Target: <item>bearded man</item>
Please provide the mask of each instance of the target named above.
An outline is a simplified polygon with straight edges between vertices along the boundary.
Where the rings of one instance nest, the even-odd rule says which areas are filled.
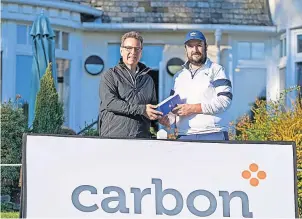
[[[207,57],[207,42],[203,33],[199,31],[191,31],[186,36],[184,44],[185,44],[185,50],[188,60],[184,65],[182,70],[175,74],[174,79],[174,84],[170,94],[179,94],[184,104],[180,104],[172,111],[174,115],[175,121],[171,121],[171,113],[168,117],[170,118],[170,122],[164,124],[170,124],[175,122],[178,130],[178,139],[197,140],[228,140],[227,125],[226,125],[222,115],[229,107],[233,98],[231,81],[226,76],[224,68],[220,65],[213,62]]]

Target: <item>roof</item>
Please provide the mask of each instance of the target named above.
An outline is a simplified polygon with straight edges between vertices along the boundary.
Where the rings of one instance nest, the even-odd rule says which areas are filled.
[[[64,0],[66,1],[77,2],[77,3],[90,5],[103,11],[102,20],[103,23],[170,23],[193,24],[221,24],[244,25],[250,25],[273,26],[269,8],[268,0],[185,0],[181,1],[169,0],[161,1],[163,0],[127,0],[129,1],[121,0]]]

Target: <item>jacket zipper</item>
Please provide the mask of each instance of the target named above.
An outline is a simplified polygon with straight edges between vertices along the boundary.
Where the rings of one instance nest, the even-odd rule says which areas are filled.
[[[134,79],[132,75],[126,67],[126,69],[134,85],[134,89],[136,90],[136,78]],[[148,68],[144,68],[143,70],[137,73],[138,74],[139,74],[145,70],[146,69]],[[146,72],[146,73],[150,71],[150,69]]]
[[[129,71],[130,70],[126,69],[134,85],[135,85],[135,83],[134,79],[132,75]]]

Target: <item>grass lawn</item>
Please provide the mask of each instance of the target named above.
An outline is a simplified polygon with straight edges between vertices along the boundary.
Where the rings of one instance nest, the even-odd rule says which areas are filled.
[[[1,212],[1,214],[0,218],[19,218],[19,212]]]

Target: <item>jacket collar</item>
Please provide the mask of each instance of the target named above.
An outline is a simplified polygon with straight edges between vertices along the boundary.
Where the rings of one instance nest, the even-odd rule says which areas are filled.
[[[138,74],[141,75],[147,74],[151,69],[152,68],[147,67],[147,66],[140,62],[139,61],[137,66],[138,68]],[[129,72],[130,70],[123,61],[121,57],[118,64],[118,65],[123,68],[126,68]]]
[[[210,67],[212,63],[210,59],[208,58],[207,58],[205,63],[204,64],[199,70],[203,70],[209,68],[210,68]],[[183,65],[184,68],[190,71],[190,65],[189,67],[190,63],[189,61],[186,61]]]

